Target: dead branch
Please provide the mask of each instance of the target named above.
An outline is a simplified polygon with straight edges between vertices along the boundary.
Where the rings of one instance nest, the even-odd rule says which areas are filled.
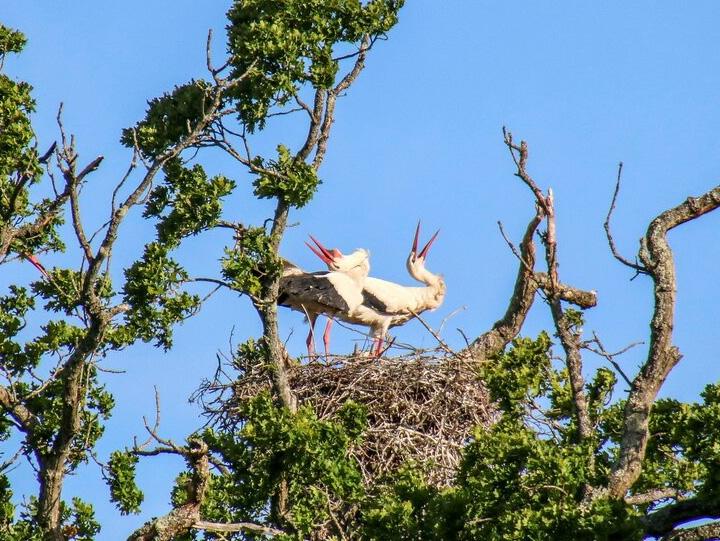
[[[435,339],[442,350],[449,354],[453,354],[453,352],[450,348],[442,339],[438,333],[418,314],[410,310],[410,312],[425,328]],[[385,350],[389,349],[392,344],[390,344]]]
[[[547,289],[548,301],[558,336],[565,353],[565,361],[568,371],[578,429],[578,436],[581,441],[592,437],[593,429],[589,414],[587,400],[585,394],[585,384],[582,372],[581,339],[580,333],[575,329],[572,322],[568,317],[562,305],[559,284],[557,253],[557,245],[553,191],[549,189],[545,202],[547,230],[544,240],[549,281],[549,288]],[[526,144],[522,149],[527,152]]]
[[[611,252],[614,257],[623,264],[634,269],[638,273],[647,274],[647,270],[642,266],[632,262],[622,256],[617,249],[614,239],[611,233],[610,221],[616,206],[616,203],[620,187],[623,164],[621,161],[618,166],[617,180],[608,214],[604,223],[604,227]]]
[[[188,447],[176,451],[185,457],[192,471],[192,475],[186,487],[187,501],[164,516],[156,518],[148,522],[129,536],[127,541],[162,541],[169,540],[186,533],[193,528],[195,523],[200,521],[200,509],[208,483],[210,473],[209,472],[208,449],[206,444],[200,440],[194,439],[188,441]]]
[[[714,210],[720,206],[720,185],[696,198],[691,197],[675,207],[661,213],[651,222],[641,243],[639,258],[653,280],[654,298],[654,310],[650,325],[651,329],[648,356],[639,373],[634,379],[624,412],[623,435],[620,446],[618,460],[613,469],[608,488],[611,495],[616,498],[623,498],[640,475],[649,435],[649,416],[656,396],[670,371],[681,359],[680,351],[672,344],[676,290],[676,278],[672,251],[667,240],[667,235],[670,230]]]
[[[535,249],[533,238],[536,230],[544,216],[544,212],[540,206],[536,206],[536,213],[529,223],[520,246],[520,262],[513,293],[504,316],[494,324],[492,328],[475,339],[465,351],[478,361],[482,361],[502,351],[518,334],[532,305],[536,289],[536,283],[534,279]]]
[[[526,141],[521,141],[519,146],[515,144],[511,132],[503,127],[504,141],[517,167],[516,175],[530,188],[535,197],[537,207],[542,208],[547,226],[543,239],[547,269],[547,287],[544,288],[559,339],[565,353],[565,361],[568,371],[578,429],[579,439],[584,440],[592,436],[592,429],[584,387],[584,379],[582,373],[582,358],[580,352],[580,335],[574,328],[563,307],[558,272],[556,223],[555,219],[554,196],[550,188],[546,196],[527,171],[528,155],[528,147]]]
[[[615,359],[615,357],[624,353],[637,345],[643,344],[645,342],[636,342],[631,344],[617,352],[611,353],[606,350],[596,333],[593,332],[593,339],[587,344],[592,343],[596,344],[597,349],[589,347],[589,345],[585,346],[588,350],[606,359],[617,371],[628,385],[628,389],[632,387],[632,382],[624,372]]]
[[[556,292],[560,299],[575,305],[583,309],[591,308],[597,306],[597,293],[593,290],[587,291],[561,283],[556,284]],[[533,277],[539,288],[548,293],[551,287],[550,279],[546,273],[536,272]]]

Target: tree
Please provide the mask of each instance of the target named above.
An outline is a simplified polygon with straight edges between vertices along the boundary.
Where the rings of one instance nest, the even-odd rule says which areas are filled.
[[[493,406],[478,392],[476,406],[496,410],[491,423],[470,418],[476,429],[458,455],[457,475],[438,479],[421,455],[379,475],[370,475],[353,450],[366,445],[380,412],[378,402],[351,396],[334,402],[330,413],[318,406],[334,400],[332,392],[308,398],[307,391],[326,383],[330,370],[292,360],[279,337],[276,301],[283,264],[279,249],[291,211],[309,204],[320,183],[318,171],[327,151],[337,100],[355,82],[375,44],[395,26],[402,1],[315,0],[274,2],[242,0],[228,11],[228,59],[216,68],[207,43],[207,80],[193,80],[150,102],[145,118],[123,132],[122,143],[133,152],[132,162],[111,191],[108,221],[92,234],[84,221],[80,194],[104,159],[82,160],[58,113],[60,141],[39,154],[28,116],[34,110],[29,86],[0,74],[0,211],[0,263],[66,248],[81,255],[79,268],[53,268],[27,288],[10,284],[0,316],[4,383],[0,388],[3,438],[16,433],[23,441],[18,459],[30,460],[37,472],[38,494],[17,510],[7,476],[0,477],[3,539],[91,539],[100,531],[89,502],[63,500],[64,478],[90,459],[113,407],[112,394],[98,383],[97,372],[104,357],[143,340],[171,349],[175,324],[197,314],[209,288],[223,288],[249,299],[262,324],[263,336],[242,342],[227,363],[230,383],[211,380],[199,391],[217,422],[180,443],[163,438],[158,426],[148,426],[149,440],[115,451],[101,468],[120,513],[138,512],[144,496],[135,483],[136,464],[160,454],[177,455],[188,465],[172,490],[173,510],[129,533],[131,539],[252,539],[264,536],[293,539],[633,539],[660,535],[667,539],[702,539],[716,531],[714,523],[682,532],[678,527],[689,520],[719,516],[716,493],[718,389],[710,384],[700,405],[657,399],[659,389],[681,356],[672,343],[675,278],[667,232],[720,206],[720,186],[661,213],[650,224],[636,262],[624,258],[616,249],[607,219],[608,240],[615,258],[653,282],[654,302],[648,357],[636,376],[625,374],[597,336],[583,338],[583,312],[597,304],[596,295],[561,282],[553,194],[542,190],[528,172],[528,145],[504,134],[519,179],[531,190],[537,206],[518,249],[507,239],[518,259],[517,279],[505,316],[461,351],[453,352],[438,337],[439,351],[411,366],[442,377],[430,385],[448,385],[443,370],[463,368],[462,389],[486,386]],[[226,218],[223,201],[237,189],[229,176],[208,177],[202,164],[210,149],[223,151],[252,175],[255,197],[273,201],[274,213],[262,226]],[[219,275],[192,276],[175,255],[188,238],[213,231],[229,234]],[[156,226],[155,239],[143,239],[143,256],[125,269],[118,286],[112,257],[125,219],[139,208]],[[275,155],[254,155],[249,144],[276,117],[290,115],[303,122],[308,134],[297,150],[279,141]],[[528,312],[538,297],[550,309],[555,336],[519,337]],[[408,360],[377,365],[346,364],[338,373],[353,374],[353,370],[393,379]],[[15,30],[0,28],[0,57],[23,50],[24,37]],[[600,368],[586,381],[582,357],[587,351],[603,356],[616,369]],[[619,375],[631,388],[626,400],[610,400]],[[535,236],[539,232],[547,270],[537,271]],[[457,415],[458,410],[440,403],[432,413],[445,420]],[[28,334],[27,321],[52,318]],[[72,227],[68,239],[59,234],[63,219]],[[563,350],[558,359],[552,350],[553,337]]]
[[[14,522],[10,489],[5,482],[4,502],[6,534],[22,540],[41,535],[49,539],[90,538],[98,530],[89,505],[77,500],[70,507],[62,501],[63,477],[89,458],[112,407],[112,396],[96,382],[97,362],[111,351],[124,348],[139,340],[154,341],[159,347],[172,347],[172,325],[190,316],[200,306],[201,298],[183,288],[191,282],[211,282],[249,296],[262,322],[264,334],[252,347],[272,368],[275,403],[293,413],[298,409],[287,382],[288,356],[278,336],[276,303],[281,265],[278,249],[291,208],[305,206],[320,183],[316,173],[325,155],[338,97],[345,92],[362,70],[368,50],[394,25],[402,2],[390,1],[356,1],[297,3],[237,2],[229,12],[229,58],[219,69],[212,65],[208,47],[208,81],[194,80],[151,102],[145,119],[123,133],[122,143],[134,150],[134,159],[112,193],[110,220],[93,235],[85,231],[78,193],[103,160],[101,156],[81,167],[73,138],[66,136],[60,115],[61,143],[39,158],[28,118],[33,106],[29,86],[3,76],[3,165],[4,199],[3,259],[64,248],[55,232],[66,210],[74,230],[74,244],[84,258],[80,269],[52,269],[45,280],[33,284],[32,292],[15,286],[3,301],[6,306],[4,367],[7,383],[0,392],[5,418],[4,432],[17,429],[24,439],[23,453],[38,471],[39,491],[19,520]],[[141,496],[131,483],[135,456],[169,451],[186,457],[196,469],[197,485],[169,521],[158,520],[135,533],[134,538],[168,538],[185,531],[198,520],[206,479],[199,471],[207,465],[207,445],[192,437],[186,446],[172,445],[149,451],[139,448],[113,455],[108,466],[111,491],[122,511],[136,510]],[[209,147],[221,148],[254,175],[255,196],[276,201],[270,230],[221,219],[222,199],[232,191],[235,183],[223,176],[208,178],[200,164],[188,167],[184,151]],[[221,278],[194,279],[169,255],[186,238],[217,227],[233,233],[233,244],[226,249]],[[125,270],[125,282],[116,290],[110,282],[110,262],[120,226],[132,208],[145,203],[145,217],[157,220],[157,238],[145,245],[143,257]],[[251,154],[248,140],[274,116],[290,112],[307,116],[308,132],[305,142],[295,153],[279,143],[276,158]],[[63,184],[50,198],[31,205],[28,187],[41,179],[42,164],[55,157],[56,169],[47,170],[52,182],[60,175]],[[37,298],[43,299],[46,310],[59,315],[29,341],[18,335]],[[17,32],[3,27],[3,54],[20,52],[25,39]],[[282,489],[278,493],[270,521],[282,524],[288,512]],[[56,359],[46,378],[35,373],[39,364]],[[302,99],[307,91],[313,93],[310,105]],[[341,63],[350,67],[341,73]]]

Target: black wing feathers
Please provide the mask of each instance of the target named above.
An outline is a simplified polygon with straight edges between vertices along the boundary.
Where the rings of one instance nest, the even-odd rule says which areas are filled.
[[[297,276],[288,276],[281,280],[278,304],[292,307],[305,305],[310,306],[319,305],[328,309],[343,312],[349,312],[349,306],[343,297],[339,294],[330,280],[321,275],[314,275],[306,274]]]

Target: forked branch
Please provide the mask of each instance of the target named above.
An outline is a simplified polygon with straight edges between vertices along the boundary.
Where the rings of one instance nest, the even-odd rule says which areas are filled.
[[[690,197],[680,204],[659,214],[650,224],[641,242],[639,258],[653,281],[654,297],[654,309],[650,325],[651,329],[648,356],[633,382],[624,412],[623,431],[618,460],[613,469],[609,485],[609,494],[616,498],[623,498],[640,475],[649,437],[649,416],[658,393],[669,373],[681,358],[680,350],[672,343],[676,297],[676,277],[673,255],[666,236],[670,230],[714,210],[720,206],[720,185],[698,197]]]
[[[635,262],[634,263],[622,256],[617,248],[611,232],[610,221],[613,213],[615,209],[620,187],[623,165],[621,161],[618,166],[618,170],[616,184],[611,203],[606,219],[604,223],[604,227],[611,252],[614,257],[623,264],[634,269],[637,273],[648,274],[647,269]]]

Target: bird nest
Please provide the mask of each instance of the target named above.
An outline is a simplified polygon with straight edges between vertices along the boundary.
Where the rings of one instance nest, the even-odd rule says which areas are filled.
[[[468,440],[474,427],[490,425],[496,416],[484,386],[478,378],[476,365],[469,359],[436,351],[414,353],[398,357],[375,359],[360,356],[334,357],[327,361],[313,360],[293,366],[289,371],[290,385],[300,404],[310,404],[320,419],[333,419],[340,408],[349,400],[365,405],[368,413],[368,426],[361,441],[355,444],[350,451],[360,465],[366,484],[396,470],[408,461],[424,466],[429,483],[442,487],[452,481],[459,465],[463,446]],[[246,369],[244,376],[224,388],[231,393],[222,400],[222,409],[214,412],[215,422],[225,425],[233,422],[232,411],[242,402],[270,387],[269,374],[260,368]]]

